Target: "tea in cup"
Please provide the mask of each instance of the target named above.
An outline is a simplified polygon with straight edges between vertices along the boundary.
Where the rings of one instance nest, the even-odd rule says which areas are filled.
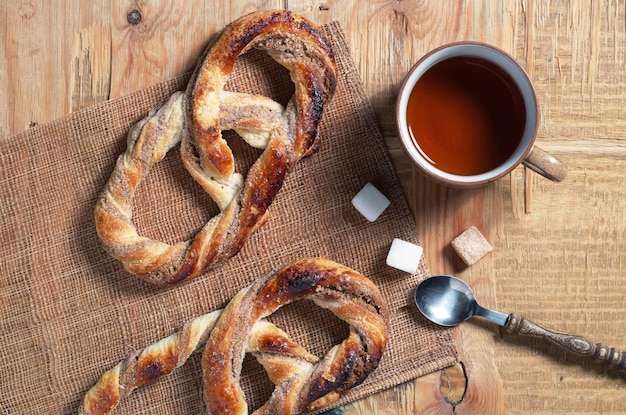
[[[534,145],[538,125],[539,113],[536,95],[532,84],[525,71],[506,53],[492,46],[475,42],[459,42],[440,47],[423,57],[408,73],[401,87],[396,106],[396,117],[399,136],[406,152],[415,164],[425,173],[436,181],[449,185],[466,187],[482,185],[498,179],[511,171],[521,163],[551,180],[562,181],[566,175],[566,168],[563,163]]]

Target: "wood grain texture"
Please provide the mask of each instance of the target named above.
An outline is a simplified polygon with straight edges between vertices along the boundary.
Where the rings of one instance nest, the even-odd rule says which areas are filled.
[[[454,273],[471,283],[481,304],[507,312],[518,312],[550,328],[579,334],[624,350],[626,327],[626,268],[626,6],[623,0],[582,1],[546,0],[501,1],[377,0],[190,1],[140,0],[88,1],[0,0],[0,136],[17,132],[103,100],[119,97],[191,70],[211,35],[238,16],[257,9],[289,8],[322,24],[336,19],[341,23],[413,211],[432,273]],[[414,172],[397,139],[394,116],[395,96],[405,72],[429,49],[454,40],[477,40],[491,43],[512,54],[525,67],[535,84],[541,109],[541,124],[536,142],[569,165],[569,177],[556,185],[520,168],[491,186],[466,191],[440,187]],[[581,361],[538,341],[507,336],[490,324],[470,322],[458,328],[457,335],[462,353],[462,366],[426,376],[348,406],[346,413],[447,414],[507,413],[512,414],[592,413],[615,414],[626,412],[626,388],[623,375],[588,361]],[[471,224],[481,230],[495,250],[471,268],[465,268],[448,243]],[[128,15],[135,10],[141,14],[141,22],[129,23]],[[459,373],[467,377],[467,388],[458,385]]]

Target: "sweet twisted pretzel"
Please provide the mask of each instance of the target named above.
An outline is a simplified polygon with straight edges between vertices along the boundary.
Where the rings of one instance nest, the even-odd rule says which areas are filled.
[[[336,81],[336,69],[332,50],[321,34],[309,21],[288,11],[260,11],[243,17],[225,28],[212,45],[195,71],[185,92],[177,92],[160,108],[133,127],[129,133],[127,149],[118,159],[113,172],[95,208],[95,221],[98,234],[109,254],[121,261],[127,271],[156,284],[171,284],[198,276],[235,255],[251,234],[265,222],[268,208],[280,189],[286,176],[300,159],[314,151],[318,126],[324,107],[334,93]],[[155,163],[162,159],[169,150],[180,142],[183,162],[189,173],[210,195],[221,210],[190,240],[172,245],[140,236],[132,222],[133,200],[136,189]],[[285,108],[267,97],[224,91],[224,86],[232,70],[237,57],[251,48],[265,50],[275,60],[288,69],[295,86],[295,94]],[[265,150],[250,169],[244,183],[243,175],[236,173],[232,151],[222,136],[221,130],[234,129],[250,145]]]
[[[275,273],[259,279],[250,286],[240,291],[225,308],[199,317],[189,322],[178,332],[132,355],[104,374],[85,396],[79,414],[108,414],[138,386],[166,375],[183,364],[195,349],[206,342],[202,357],[203,375],[203,394],[207,414],[248,414],[248,408],[239,383],[240,374],[245,352],[252,353],[264,367],[270,379],[276,385],[270,399],[253,414],[295,414],[325,406],[337,400],[342,393],[359,384],[377,367],[386,344],[387,328],[387,309],[379,290],[368,278],[347,267],[323,258],[308,258],[296,262]],[[344,341],[332,348],[323,358],[319,359],[288,338],[284,332],[264,319],[284,305],[300,299],[309,299],[319,306],[329,310],[349,324],[349,335]]]

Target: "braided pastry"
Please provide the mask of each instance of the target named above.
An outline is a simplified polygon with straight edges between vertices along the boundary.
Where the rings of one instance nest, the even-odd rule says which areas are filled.
[[[122,262],[126,270],[155,284],[170,284],[196,277],[221,264],[236,254],[251,234],[266,221],[268,208],[280,189],[286,176],[300,159],[314,151],[319,123],[324,108],[334,93],[336,81],[336,69],[332,50],[319,31],[309,21],[288,11],[259,11],[243,17],[226,27],[209,48],[193,75],[185,92],[178,92],[129,131],[127,149],[118,159],[113,172],[95,207],[95,221],[98,234],[108,253]],[[136,189],[155,163],[161,160],[169,150],[180,142],[183,162],[187,170],[216,203],[220,210],[192,239],[172,245],[140,236],[132,222],[133,200]],[[289,70],[296,92],[285,108],[267,97],[224,91],[224,86],[238,56],[252,48],[264,50],[275,60]],[[232,152],[220,131],[234,129],[250,145],[265,150],[250,169],[245,180],[236,171]]]
[[[347,267],[323,258],[308,258],[296,262],[277,272],[256,280],[252,285],[240,291],[225,308],[202,316],[190,321],[178,332],[132,355],[104,374],[85,396],[78,414],[108,414],[138,386],[168,374],[184,363],[192,352],[206,341],[206,346],[202,356],[203,376],[203,394],[207,414],[248,414],[248,409],[239,383],[239,379],[245,352],[252,353],[267,371],[269,378],[276,386],[271,398],[253,414],[294,414],[323,407],[337,400],[342,393],[359,384],[377,367],[386,344],[387,328],[387,309],[379,290],[368,278]],[[300,299],[309,299],[319,306],[328,310],[349,324],[349,336],[333,348],[320,360],[294,342],[282,331],[264,319],[282,306]]]

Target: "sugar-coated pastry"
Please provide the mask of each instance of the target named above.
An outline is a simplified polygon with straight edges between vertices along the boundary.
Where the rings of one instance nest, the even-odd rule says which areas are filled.
[[[314,25],[302,17],[285,10],[269,10],[249,14],[228,25],[216,38],[200,61],[185,91],[177,93],[129,131],[127,149],[118,159],[113,172],[95,207],[95,221],[98,234],[109,254],[121,261],[127,271],[156,284],[171,284],[198,276],[236,255],[250,235],[266,221],[269,206],[277,195],[287,175],[302,157],[311,153],[315,147],[318,127],[324,108],[334,93],[336,82],[336,67],[331,47]],[[139,235],[132,221],[134,195],[139,184],[149,173],[152,166],[163,158],[168,151],[180,142],[182,160],[187,170],[217,204],[220,210],[192,239],[171,245]],[[275,60],[288,69],[296,92],[285,108],[267,97],[223,90],[238,56],[252,48],[264,50]],[[220,132],[227,129],[236,130],[249,145],[265,149],[245,177],[236,172],[233,153]]]
[[[363,382],[378,365],[386,345],[388,312],[383,297],[375,284],[357,271],[324,258],[307,258],[293,263],[278,271],[258,279],[250,286],[240,291],[225,308],[199,317],[190,321],[178,332],[133,354],[105,373],[87,393],[79,410],[80,415],[108,414],[137,387],[166,375],[183,364],[194,350],[206,343],[202,357],[203,377],[203,395],[207,414],[248,414],[248,407],[239,383],[240,372],[245,353],[252,353],[267,372],[270,380],[275,384],[275,389],[266,403],[256,410],[253,414],[295,414],[329,405],[351,388]],[[311,300],[317,305],[330,311],[349,325],[349,335],[339,344],[334,346],[321,358],[311,354],[289,338],[287,334],[265,319],[281,307],[292,302],[305,299]]]

